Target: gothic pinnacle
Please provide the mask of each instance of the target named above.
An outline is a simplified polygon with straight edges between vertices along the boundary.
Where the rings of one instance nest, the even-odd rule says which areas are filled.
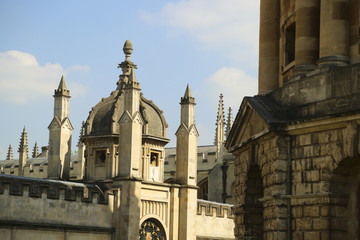
[[[38,146],[36,141],[35,143],[32,154],[32,158],[36,158],[38,155]]]
[[[191,103],[195,104],[195,99],[196,98],[192,97],[191,91],[188,83],[186,89],[186,90],[184,94],[184,97],[181,98],[181,104],[184,104]]]
[[[20,143],[18,151],[19,153],[23,153],[24,152],[27,156],[28,150],[27,139],[27,135],[25,127],[25,125],[21,134],[21,136]]]
[[[67,90],[65,82],[64,76],[62,75],[58,88],[59,89],[55,89],[55,96],[66,96],[70,97],[70,92],[71,91]]]
[[[232,108],[230,106],[228,110],[228,115],[226,128],[226,132],[225,134],[227,138],[229,134],[233,124],[232,112]]]
[[[66,88],[65,79],[64,81],[64,77],[62,74],[61,80],[58,87],[58,90],[68,90]]]
[[[13,158],[13,153],[11,144],[9,144],[8,152],[7,155],[6,160],[12,160]]]

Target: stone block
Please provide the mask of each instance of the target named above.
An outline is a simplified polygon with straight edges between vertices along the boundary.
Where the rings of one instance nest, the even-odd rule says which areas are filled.
[[[325,216],[325,217],[329,216],[329,206],[320,206],[320,214],[321,216]]]
[[[297,232],[293,232],[292,236],[293,238],[293,240],[303,240],[303,232],[299,231],[295,231]]]
[[[330,240],[330,236],[329,231],[321,231],[320,235],[321,233],[321,240]]]
[[[311,230],[312,228],[312,219],[310,218],[299,218],[297,219],[296,220],[296,230]]]
[[[311,134],[306,134],[298,136],[298,145],[300,146],[309,145],[311,144],[311,140],[312,140]]]
[[[304,216],[305,217],[316,217],[320,216],[320,211],[319,206],[305,206],[303,210]]]
[[[303,217],[303,207],[301,206],[296,206],[292,208],[292,213],[294,217],[295,218],[299,218]]]
[[[297,183],[301,183],[303,182],[302,177],[302,172],[298,171],[299,172],[294,172],[292,173],[293,177],[292,182],[296,184]]]
[[[320,232],[305,232],[304,235],[304,240],[320,240]]]
[[[329,227],[329,220],[327,218],[321,217],[323,218],[314,218],[313,221],[313,229],[316,230],[327,230]]]

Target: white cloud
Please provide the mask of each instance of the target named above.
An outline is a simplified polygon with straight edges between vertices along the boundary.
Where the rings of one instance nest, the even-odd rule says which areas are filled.
[[[31,54],[15,50],[4,52],[0,52],[0,102],[7,102],[21,104],[27,103],[28,101],[40,99],[42,97],[51,95],[60,82],[61,75],[65,75],[65,81],[66,79],[66,75],[72,72],[80,72],[89,71],[89,67],[76,64],[66,69],[63,68],[60,64],[46,63],[45,65],[41,66],[35,57]],[[85,89],[81,84],[67,81],[68,87],[71,91],[72,94],[81,95],[85,94]]]
[[[243,71],[236,68],[230,68],[224,67],[219,70],[205,80],[204,88],[205,87],[204,91],[208,100],[212,102],[213,105],[217,104],[218,98],[214,98],[213,96],[219,96],[221,92],[224,97],[224,102],[227,106],[231,106],[235,114],[244,96],[252,96],[257,94],[257,80],[251,76],[247,75]]]
[[[256,61],[258,48],[259,0],[182,0],[174,3],[166,3],[160,11],[155,13],[145,12],[140,12],[140,18],[150,24],[161,24],[170,27],[171,34],[187,34],[201,42],[203,46],[217,50],[239,61],[248,61],[250,57]]]

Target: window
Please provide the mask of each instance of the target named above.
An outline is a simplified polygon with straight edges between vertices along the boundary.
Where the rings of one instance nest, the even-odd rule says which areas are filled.
[[[155,167],[159,166],[159,153],[153,152],[151,152],[150,165]]]
[[[296,27],[295,22],[294,22],[287,27],[285,31],[285,66],[286,66],[295,60],[295,37]]]
[[[95,160],[95,164],[100,165],[101,165],[105,164],[106,156],[106,151],[104,150],[98,150],[97,152],[96,150]]]

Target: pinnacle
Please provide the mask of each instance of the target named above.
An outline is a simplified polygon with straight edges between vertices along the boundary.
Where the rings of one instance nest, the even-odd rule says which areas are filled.
[[[13,158],[13,156],[12,147],[10,143],[9,146],[7,155],[6,160],[12,160]]]
[[[66,88],[65,79],[64,81],[64,77],[62,74],[61,80],[58,87],[58,90],[68,90]]]
[[[189,85],[188,83],[186,89],[184,96],[184,97],[181,98],[181,104],[186,104],[190,103],[195,104],[195,98],[193,97],[192,96]]]
[[[188,83],[187,86],[184,96],[184,98],[187,98],[192,97],[192,96],[189,85]]]

